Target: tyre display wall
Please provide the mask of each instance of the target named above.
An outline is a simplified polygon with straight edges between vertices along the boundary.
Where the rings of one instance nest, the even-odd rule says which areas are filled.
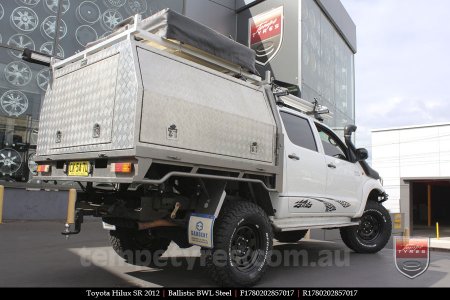
[[[168,7],[179,12],[183,12],[183,0],[26,0],[0,0],[0,180],[18,182],[29,181],[35,171],[34,156],[37,139],[40,105],[48,85],[50,73],[48,69],[38,65],[30,64],[21,60],[22,49],[28,48],[54,56],[61,59],[68,57],[84,49],[86,44],[109,34],[117,24],[128,17],[139,13],[146,17],[164,8]]]

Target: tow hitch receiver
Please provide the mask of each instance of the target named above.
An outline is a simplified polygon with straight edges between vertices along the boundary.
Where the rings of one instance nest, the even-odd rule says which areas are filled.
[[[66,238],[69,238],[70,235],[75,235],[80,233],[81,231],[81,225],[83,222],[83,212],[81,209],[77,209],[75,213],[75,218],[74,225],[75,223],[74,230],[75,231],[70,231],[70,224],[68,223],[65,224],[65,229],[62,233],[62,235],[66,236]]]

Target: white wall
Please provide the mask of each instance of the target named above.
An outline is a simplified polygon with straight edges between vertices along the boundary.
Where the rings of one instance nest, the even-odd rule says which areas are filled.
[[[372,134],[372,162],[374,169],[378,171],[383,179],[385,188],[390,197],[386,205],[389,210],[394,213],[400,212],[400,178],[423,178],[450,177],[450,124],[403,128],[389,130],[374,131]]]

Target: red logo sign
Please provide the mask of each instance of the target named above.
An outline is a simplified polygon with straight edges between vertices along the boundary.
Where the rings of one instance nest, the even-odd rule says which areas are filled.
[[[283,7],[280,7],[265,13],[261,14],[249,19],[249,46],[256,52],[257,64],[265,65],[274,58],[281,47],[283,35],[283,23],[284,25]]]
[[[394,237],[394,242],[395,246],[394,249],[395,253],[394,254],[396,266],[399,271],[404,275],[412,279],[417,277],[424,273],[428,268],[430,259],[429,250],[430,241],[429,238],[421,238],[413,237],[409,238],[405,237]]]

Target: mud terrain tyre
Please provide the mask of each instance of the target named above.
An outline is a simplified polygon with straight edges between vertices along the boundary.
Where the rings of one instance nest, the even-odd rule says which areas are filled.
[[[385,247],[391,237],[392,229],[392,223],[389,212],[384,208],[382,204],[373,201],[369,201],[362,216],[359,226],[345,227],[340,230],[341,236],[343,241],[349,248],[358,253],[377,253]]]
[[[242,201],[226,201],[221,211],[219,216],[214,225],[214,249],[210,250],[202,250],[205,257],[206,269],[212,279],[221,286],[239,287],[240,286],[253,286],[261,279],[266,270],[271,254],[273,243],[272,227],[266,214],[260,207],[250,202]]]

